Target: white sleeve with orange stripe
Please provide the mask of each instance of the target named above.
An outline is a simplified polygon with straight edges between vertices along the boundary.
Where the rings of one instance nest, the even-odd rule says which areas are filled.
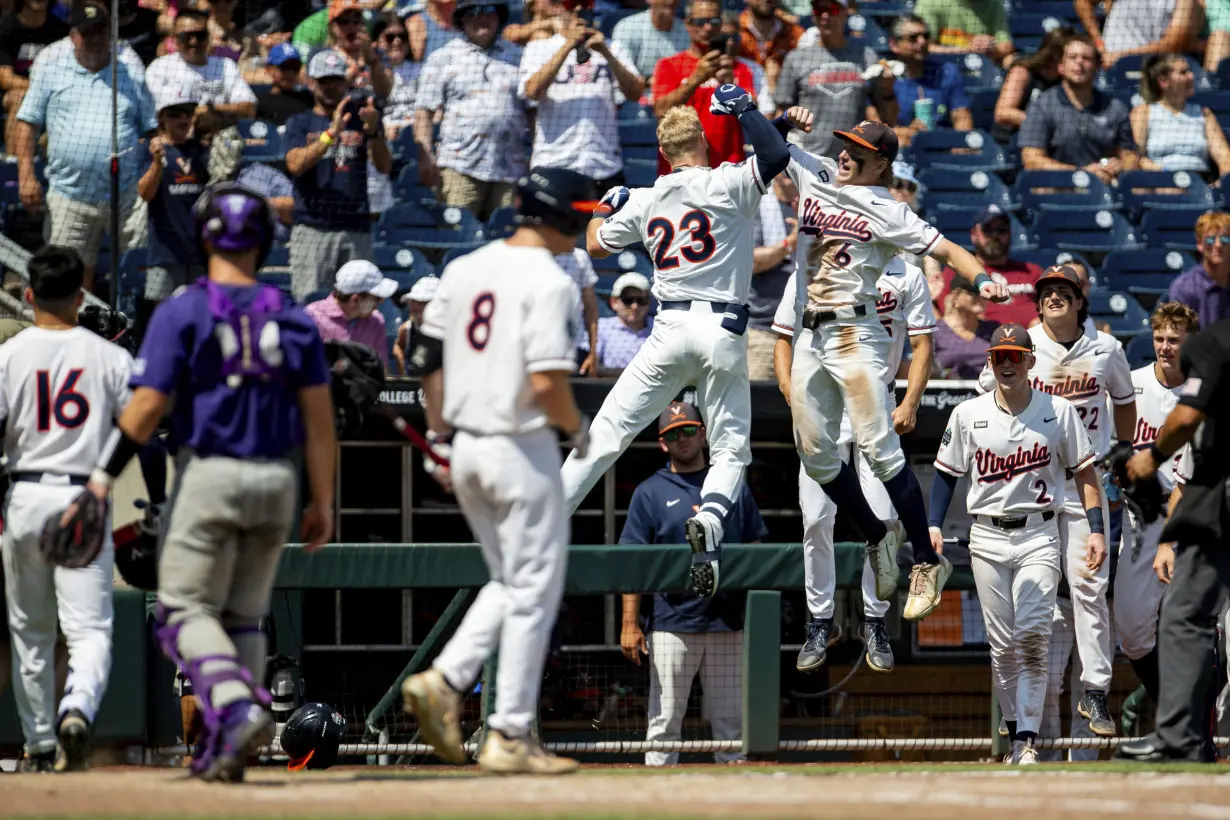
[[[963,411],[969,406],[970,402],[966,401],[955,407],[950,415],[948,424],[942,436],[940,445],[934,463],[937,469],[957,477],[964,477],[969,470],[973,451],[967,440]]]
[[[792,339],[798,324],[799,311],[798,306],[797,279],[796,274],[793,270],[788,279],[774,316],[772,330],[787,339]]]
[[[628,201],[618,212],[605,219],[597,232],[597,241],[608,253],[618,253],[628,246],[645,240],[644,232],[645,216],[648,206],[654,201],[654,193],[652,189],[632,189]]]

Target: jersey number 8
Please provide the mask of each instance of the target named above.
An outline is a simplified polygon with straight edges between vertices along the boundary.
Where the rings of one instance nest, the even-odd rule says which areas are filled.
[[[68,372],[61,387],[53,396],[51,391],[50,372],[43,370],[36,371],[37,407],[37,422],[39,432],[49,432],[52,419],[60,426],[66,429],[74,429],[85,423],[89,414],[89,403],[86,396],[74,390],[83,373],[83,369],[73,369]]]
[[[699,264],[709,259],[716,250],[716,241],[712,235],[710,218],[701,210],[691,210],[678,221],[680,229],[690,231],[690,243],[680,248],[679,253],[688,262]],[[678,255],[668,253],[675,237],[676,230],[672,222],[664,217],[656,217],[647,223],[647,231],[650,236],[658,236],[659,240],[654,255],[654,264],[657,271],[664,271],[679,267]]]
[[[495,308],[495,298],[491,292],[485,292],[478,295],[472,304],[472,318],[467,327],[467,338],[472,348],[480,352],[484,350],[490,340],[491,324]]]

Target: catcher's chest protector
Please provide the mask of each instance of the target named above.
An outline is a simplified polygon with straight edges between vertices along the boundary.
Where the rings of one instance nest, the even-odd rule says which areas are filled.
[[[206,288],[211,314],[217,322],[214,332],[223,353],[222,373],[229,387],[236,389],[247,379],[258,379],[262,381],[283,380],[282,368],[284,357],[280,345],[279,326],[272,316],[283,308],[283,295],[277,288],[262,284],[255,299],[245,309],[236,306],[223,287],[206,278],[198,281]]]

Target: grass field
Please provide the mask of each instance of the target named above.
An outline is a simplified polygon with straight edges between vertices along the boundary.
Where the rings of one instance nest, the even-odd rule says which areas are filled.
[[[697,766],[650,772],[639,766],[589,768],[574,776],[555,778],[500,778],[480,776],[474,769],[343,768],[320,772],[290,773],[274,769],[252,769],[247,783],[237,786],[198,783],[179,770],[122,768],[96,770],[82,775],[0,775],[0,817],[249,818],[293,817],[299,820],[358,817],[443,818],[454,820],[477,817],[648,820],[652,818],[785,817],[913,820],[987,818],[1009,813],[1050,820],[1097,817],[1230,819],[1230,767],[1193,765],[1141,766],[1113,763],[1043,765],[1026,771],[993,764],[818,765],[812,766]]]

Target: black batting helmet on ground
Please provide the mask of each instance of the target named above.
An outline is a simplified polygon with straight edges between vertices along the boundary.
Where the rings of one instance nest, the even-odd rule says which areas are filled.
[[[346,724],[344,718],[329,705],[318,702],[306,704],[293,712],[282,730],[280,741],[282,749],[290,758],[288,769],[294,771],[305,769],[327,769],[336,762],[340,745],[344,737]]]
[[[452,21],[455,28],[461,31],[466,11],[473,9],[482,9],[486,7],[493,7],[499,19],[499,25],[501,29],[508,23],[510,12],[506,0],[457,0],[452,16]]]
[[[515,221],[519,224],[549,226],[568,236],[576,236],[584,232],[598,204],[597,186],[592,179],[576,172],[561,168],[538,167],[531,169],[528,176],[521,179],[518,184],[519,202]]]

